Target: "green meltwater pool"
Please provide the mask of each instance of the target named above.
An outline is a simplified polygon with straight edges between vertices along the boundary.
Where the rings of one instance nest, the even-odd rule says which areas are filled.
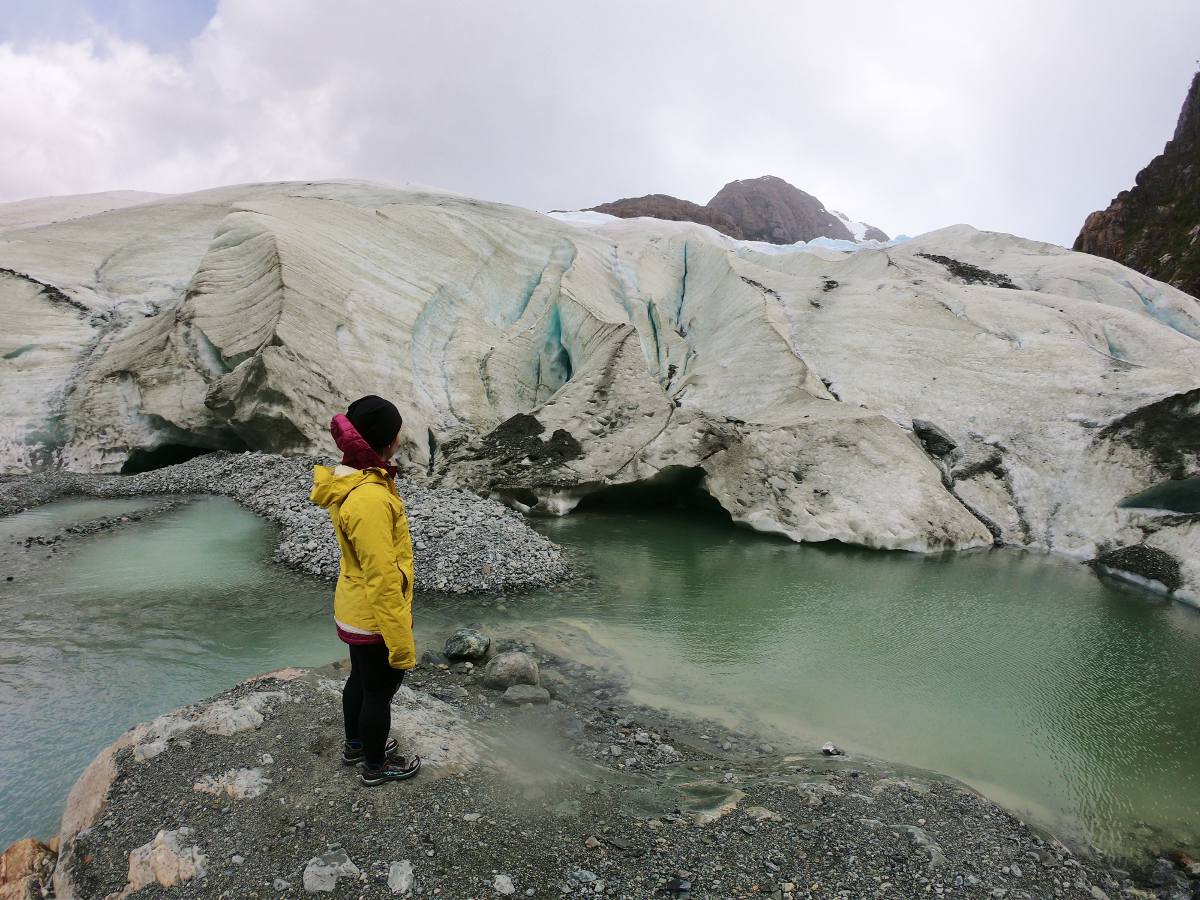
[[[797,545],[736,529],[717,517],[665,512],[585,512],[536,526],[572,551],[592,576],[570,591],[530,595],[497,607],[464,600],[418,603],[418,642],[463,621],[548,626],[586,633],[630,679],[634,699],[756,730],[777,749],[832,740],[850,751],[954,775],[1035,822],[1118,854],[1165,847],[1198,848],[1200,797],[1200,613],[1144,592],[1100,581],[1086,568],[1057,558],[1006,551],[931,556]],[[322,663],[342,654],[329,620],[329,587],[272,566],[273,529],[226,499],[201,499],[141,524],[94,537],[20,583],[0,583],[0,611],[7,624],[0,648],[0,844],[28,833],[49,835],[73,778],[100,748],[132,724],[273,667]],[[4,542],[48,530],[36,517],[95,518],[86,501],[72,501],[0,521]]]

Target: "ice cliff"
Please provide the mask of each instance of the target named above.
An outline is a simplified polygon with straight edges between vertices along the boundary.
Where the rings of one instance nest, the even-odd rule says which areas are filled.
[[[1114,262],[1023,239],[956,226],[878,249],[765,253],[696,223],[597,217],[583,225],[451,194],[352,182],[255,184],[161,198],[94,213],[70,198],[22,207],[18,225],[0,225],[0,297],[7,326],[0,335],[0,468],[116,471],[178,458],[193,449],[324,451],[330,411],[363,392],[394,397],[406,417],[404,457],[412,473],[439,484],[469,487],[526,508],[559,513],[607,486],[694,477],[739,523],[801,541],[839,540],[876,547],[926,551],[1007,543],[1088,557],[1127,544],[1158,544],[1183,566],[1183,590],[1200,586],[1200,540],[1194,521],[1118,511],[1119,500],[1159,482],[1200,472],[1200,301]]]

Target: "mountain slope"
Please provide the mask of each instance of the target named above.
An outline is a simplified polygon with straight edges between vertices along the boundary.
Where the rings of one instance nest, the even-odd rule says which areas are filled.
[[[685,221],[709,226],[720,232],[736,239],[744,238],[741,230],[735,221],[725,213],[665,194],[653,194],[635,198],[626,198],[592,207],[591,211],[603,213],[623,218],[649,217],[670,221]]]
[[[1137,175],[1135,186],[1118,194],[1107,209],[1090,214],[1074,244],[1074,249],[1113,259],[1152,277],[1169,283],[1194,296],[1200,296],[1200,75],[1199,71],[1193,79],[1172,138],[1158,156]]]
[[[734,181],[724,186],[709,202],[708,206],[725,213],[738,223],[745,239],[780,244],[808,241],[818,237],[853,240],[853,235],[844,222],[826,209],[818,199],[774,176],[764,176],[759,178]]]
[[[726,185],[704,206],[664,194],[655,194],[605,203],[590,209],[623,218],[648,217],[672,221],[687,221],[707,225],[733,238],[784,245],[823,237],[851,241],[874,240],[885,242],[890,239],[882,230],[864,223],[854,222],[841,213],[828,210],[820,200],[775,176],[734,181]]]

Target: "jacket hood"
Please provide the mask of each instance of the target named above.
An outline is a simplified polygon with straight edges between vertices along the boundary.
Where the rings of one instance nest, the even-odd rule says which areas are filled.
[[[380,467],[393,477],[397,475],[397,467],[377,453],[362,436],[345,413],[333,416],[330,425],[330,430],[337,446],[343,453],[342,463],[358,469],[365,469]]]
[[[314,467],[314,484],[309,500],[325,509],[337,504],[342,503],[351,491],[366,483],[375,483],[390,488],[390,480],[381,469],[354,469],[347,466],[339,466],[335,469],[319,465]]]

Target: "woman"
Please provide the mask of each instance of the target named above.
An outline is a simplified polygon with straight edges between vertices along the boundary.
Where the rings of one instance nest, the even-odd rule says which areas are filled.
[[[421,758],[399,756],[397,742],[389,737],[391,701],[402,682],[404,671],[415,667],[415,648],[412,630],[413,553],[405,510],[394,484],[397,468],[389,462],[400,446],[401,414],[391,402],[371,394],[353,402],[346,413],[332,418],[331,433],[344,458],[336,469],[316,465],[311,500],[330,512],[341,556],[333,609],[338,635],[348,646],[352,670],[342,693],[346,740],[341,757],[347,765],[360,764],[360,782],[370,786],[411,778],[420,770]]]

